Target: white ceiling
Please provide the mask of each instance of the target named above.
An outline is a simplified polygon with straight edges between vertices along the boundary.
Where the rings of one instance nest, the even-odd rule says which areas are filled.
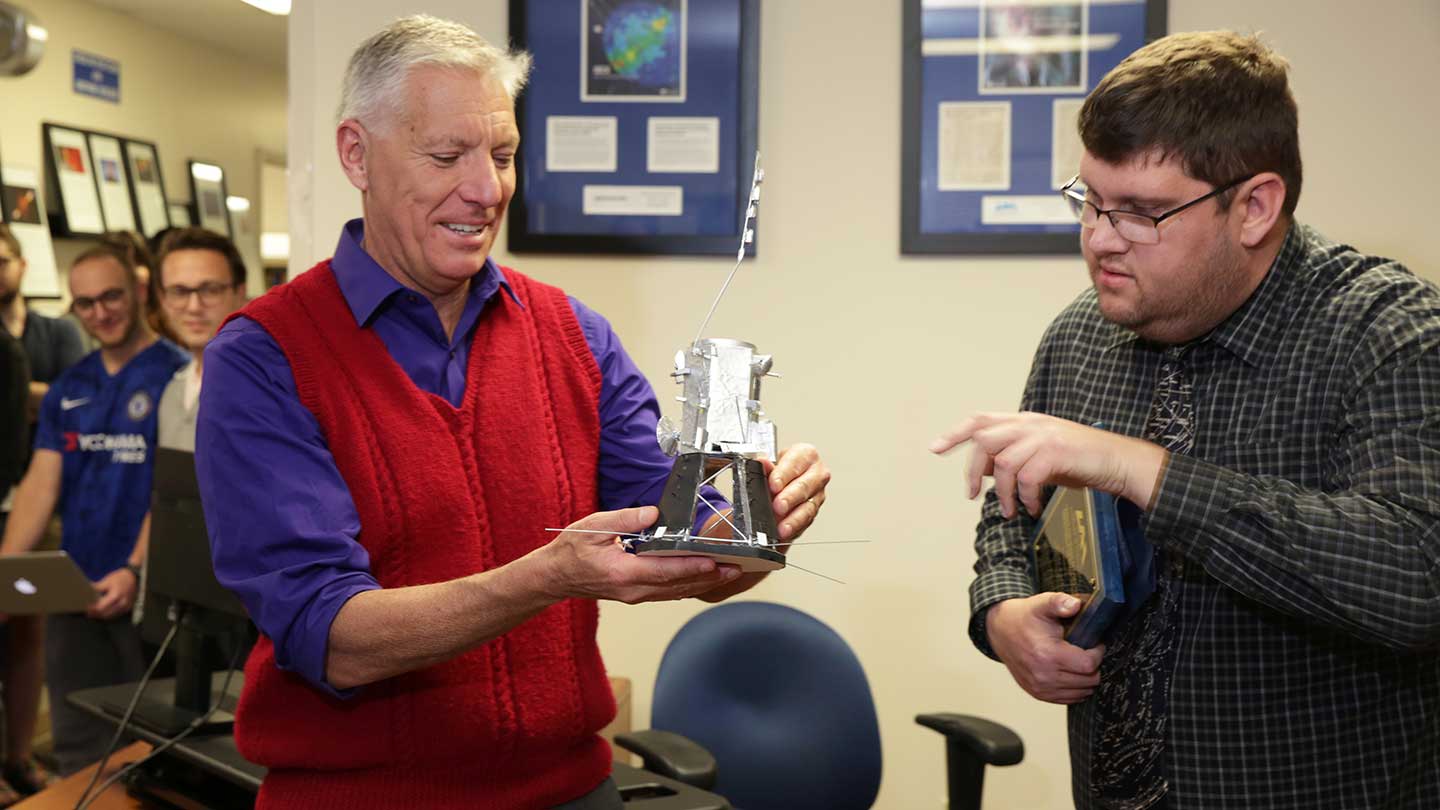
[[[287,41],[287,18],[263,12],[238,0],[90,0],[95,3],[127,14],[149,25],[176,33],[198,42],[206,43],[281,69],[286,65]],[[39,16],[44,20],[42,3]]]

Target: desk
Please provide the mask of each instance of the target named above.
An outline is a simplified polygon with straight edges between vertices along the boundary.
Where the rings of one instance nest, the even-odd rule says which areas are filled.
[[[265,769],[247,761],[239,755],[231,733],[191,735],[168,751],[169,755],[195,766],[217,779],[219,784],[228,785],[227,800],[237,792],[253,797],[265,775]],[[626,807],[635,810],[730,810],[729,803],[714,794],[617,762],[612,775],[626,800]],[[106,705],[126,705],[133,692],[133,684],[76,691],[70,697],[71,702],[83,710],[112,723],[120,720]],[[66,804],[54,787],[16,806],[31,810],[56,810],[73,808],[92,771],[87,770]],[[122,750],[126,757],[123,761],[112,755],[106,774],[112,773],[125,762],[134,761],[150,749],[148,743],[160,743],[164,739],[141,728],[132,728],[133,735],[147,741],[136,743]],[[119,803],[94,803],[91,810],[137,810],[147,806],[115,787],[103,799]],[[155,679],[147,689],[147,697],[162,701],[171,700],[174,690],[174,679]],[[242,685],[243,675],[237,673],[231,682],[229,692],[218,702],[223,709],[232,710]],[[629,685],[627,681],[623,686],[626,709],[616,721],[628,726]],[[216,673],[212,679],[213,695],[219,695],[226,673]],[[64,786],[82,775],[78,774],[65,780]]]
[[[73,810],[99,764],[98,763],[70,776],[40,793],[25,799],[12,806],[12,810]],[[137,799],[128,795],[123,785],[112,786],[90,805],[91,810],[141,810],[146,806]],[[116,752],[109,760],[100,781],[108,778],[129,763],[144,756],[151,749],[147,743],[137,742]]]

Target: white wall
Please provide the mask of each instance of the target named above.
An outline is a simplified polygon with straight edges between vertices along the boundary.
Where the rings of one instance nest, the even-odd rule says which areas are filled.
[[[190,201],[187,159],[205,160],[225,167],[228,193],[248,198],[253,203],[237,241],[249,267],[252,294],[259,291],[258,219],[260,198],[258,150],[283,157],[286,149],[286,75],[283,69],[263,65],[149,25],[113,9],[80,0],[20,0],[37,14],[50,33],[45,55],[36,69],[23,77],[0,79],[0,153],[7,164],[21,164],[43,172],[41,122],[54,122],[152,141],[158,147],[167,195],[172,202]],[[117,104],[72,92],[72,48],[101,55],[120,62],[120,100]],[[87,239],[60,239],[55,243],[57,263],[63,276],[73,258],[93,243]],[[53,312],[60,304],[45,302],[40,307]]]
[[[911,722],[917,712],[948,710],[986,714],[1016,727],[1028,746],[1026,762],[987,775],[988,808],[1060,808],[1070,804],[1063,709],[1035,703],[1015,686],[1003,668],[976,653],[965,634],[977,507],[960,496],[961,465],[927,456],[923,447],[942,426],[980,409],[1013,409],[1039,335],[1052,316],[1086,284],[1082,266],[1074,259],[902,258],[898,252],[901,3],[851,0],[769,0],[763,8],[761,142],[767,173],[759,260],[743,269],[709,332],[744,337],[774,355],[783,380],[768,385],[765,402],[785,441],[805,440],[820,445],[835,474],[830,500],[812,538],[874,538],[875,543],[796,549],[794,562],[847,581],[841,586],[792,570],[773,577],[752,595],[791,604],[825,619],[856,647],[870,677],[881,715],[887,772],[878,807],[911,809],[942,807],[944,768],[940,739]],[[1171,30],[1226,28],[1262,31],[1293,62],[1307,175],[1299,217],[1365,250],[1396,256],[1427,277],[1440,280],[1440,244],[1429,235],[1440,177],[1433,145],[1440,115],[1429,87],[1440,72],[1440,8],[1431,0],[1383,0],[1363,5],[1341,0],[1173,0]],[[464,20],[494,41],[507,39],[507,4],[499,0],[310,0],[297,3],[290,27],[292,271],[329,254],[342,221],[359,213],[358,198],[336,167],[331,116],[345,59],[358,42],[393,16],[418,11]],[[728,266],[723,259],[516,257],[500,243],[499,259],[571,292],[610,317],[629,350],[669,403],[668,358],[691,338]],[[701,605],[605,606],[600,639],[612,673],[633,677],[637,724],[645,725],[653,676],[666,641]]]

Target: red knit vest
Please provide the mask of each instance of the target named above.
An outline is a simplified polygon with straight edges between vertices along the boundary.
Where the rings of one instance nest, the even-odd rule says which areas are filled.
[[[564,293],[506,268],[506,277],[523,307],[501,293],[488,303],[471,344],[464,399],[460,408],[415,386],[373,332],[358,328],[327,261],[243,309],[275,339],[289,361],[302,404],[316,417],[360,515],[360,542],[369,553],[372,572],[384,588],[442,581],[503,566],[553,539],[543,529],[563,525],[596,510],[600,372]],[[569,600],[553,606],[501,637],[450,661],[366,686],[352,700],[333,699],[276,666],[272,642],[262,636],[246,666],[245,689],[237,712],[236,741],[243,756],[270,769],[260,794],[259,808],[544,808],[576,798],[597,786],[610,771],[610,747],[596,734],[616,713],[596,641],[597,605],[591,600]]]

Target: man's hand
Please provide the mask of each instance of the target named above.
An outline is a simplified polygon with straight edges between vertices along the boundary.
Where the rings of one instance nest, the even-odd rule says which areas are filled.
[[[1017,498],[1032,515],[1040,515],[1042,488],[1050,485],[1089,487],[1123,497],[1145,509],[1150,503],[1155,485],[1168,453],[1156,444],[1042,414],[1025,412],[980,414],[964,420],[930,444],[930,451],[940,455],[967,441],[973,444],[968,472],[969,498],[979,495],[982,477],[993,474],[995,491],[1006,519],[1018,513]]]
[[[652,525],[659,516],[656,507],[642,507],[592,514],[575,522],[548,544],[532,554],[543,556],[548,573],[546,587],[555,599],[575,597],[613,600],[631,604],[687,598],[713,589],[738,578],[741,572],[735,566],[719,565],[710,558],[701,556],[641,557],[626,552],[621,546],[618,534],[636,533]]]
[[[763,461],[767,471],[769,489],[773,496],[772,508],[779,523],[780,539],[787,542],[797,539],[814,521],[826,499],[826,489],[832,475],[814,446],[801,443],[783,450],[773,465]]]
[[[128,611],[133,607],[138,589],[138,579],[134,571],[126,567],[111,572],[94,584],[99,598],[87,608],[86,615],[95,619],[111,619]]]
[[[1065,642],[1062,620],[1073,617],[1079,610],[1080,600],[1066,594],[1050,592],[1024,598],[1015,598],[993,604],[987,610],[985,620],[989,642],[1016,682],[1028,693],[1039,700],[1061,704],[1078,703],[1088,698],[1100,681],[1099,669],[1104,653],[1104,646],[1086,650]]]

